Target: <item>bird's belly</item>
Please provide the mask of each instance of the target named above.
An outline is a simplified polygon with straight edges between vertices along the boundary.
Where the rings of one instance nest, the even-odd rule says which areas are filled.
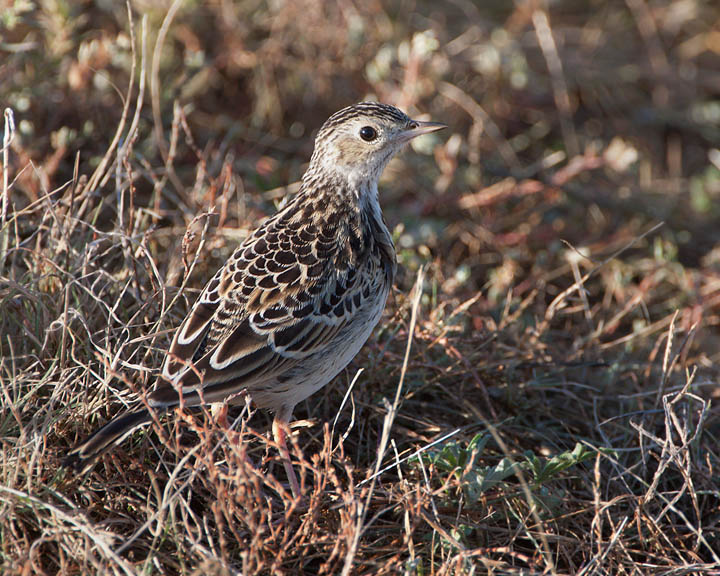
[[[356,311],[356,315],[322,350],[307,357],[276,382],[262,390],[250,391],[255,404],[263,408],[277,409],[281,405],[292,406],[305,399],[324,386],[346,367],[357,354],[369,337],[382,315],[389,292],[389,288],[384,290]]]

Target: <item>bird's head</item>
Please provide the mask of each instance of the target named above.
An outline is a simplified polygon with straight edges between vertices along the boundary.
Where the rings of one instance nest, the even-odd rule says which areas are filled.
[[[445,128],[444,124],[413,120],[394,106],[370,102],[363,102],[345,108],[332,115],[324,124],[317,135],[309,172],[341,175],[351,182],[360,185],[371,185],[376,184],[383,170],[392,157],[406,144],[415,137]]]

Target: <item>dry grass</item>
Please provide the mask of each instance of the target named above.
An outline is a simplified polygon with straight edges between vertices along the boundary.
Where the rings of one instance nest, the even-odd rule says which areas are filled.
[[[720,574],[720,368],[720,113],[720,9],[703,0],[553,3],[549,13],[538,3],[338,2],[167,4],[70,3],[42,0],[8,6],[0,17],[0,95],[6,112],[0,233],[0,552],[3,573],[334,574]],[[381,326],[345,374],[295,410],[294,458],[307,494],[303,504],[291,500],[277,452],[267,438],[268,416],[251,408],[231,409],[231,428],[219,426],[209,412],[182,411],[135,435],[82,478],[58,469],[64,452],[150,387],[172,334],[205,281],[244,236],[293,186],[310,154],[312,133],[334,109],[371,96],[450,124],[451,130],[391,164],[382,187],[387,220],[395,231],[402,271]]]

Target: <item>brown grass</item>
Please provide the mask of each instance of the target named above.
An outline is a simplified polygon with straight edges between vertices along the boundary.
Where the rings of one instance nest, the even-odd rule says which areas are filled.
[[[3,574],[156,573],[181,574],[720,574],[720,386],[720,156],[718,7],[702,0],[611,3],[524,3],[338,2],[167,4],[67,3],[44,1],[7,7],[0,19],[0,99],[6,107],[0,228],[0,560]],[[392,163],[382,183],[382,201],[398,246],[401,273],[381,326],[346,373],[296,410],[293,457],[304,486],[305,501],[293,501],[268,431],[269,417],[249,407],[230,409],[231,427],[220,426],[209,412],[182,410],[135,434],[82,478],[58,468],[63,455],[89,432],[134,402],[151,385],[171,336],[206,280],[253,227],[294,187],[310,154],[313,132],[332,111],[368,96],[450,124],[449,130]]]

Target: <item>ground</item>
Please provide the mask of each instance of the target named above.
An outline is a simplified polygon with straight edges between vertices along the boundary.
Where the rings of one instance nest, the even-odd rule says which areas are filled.
[[[664,0],[444,3],[396,0],[361,2],[112,2],[24,0],[0,12],[0,102],[5,109],[0,222],[0,556],[3,573],[330,574],[720,574],[720,128],[720,6],[709,0]],[[364,98],[395,104],[416,118],[446,122],[450,129],[424,138],[389,166],[381,183],[381,202],[399,251],[399,275],[381,324],[346,372],[295,410],[293,463],[303,479],[305,498],[292,500],[277,451],[268,438],[270,416],[246,406],[230,407],[227,424],[214,413],[181,410],[136,433],[84,475],[60,468],[63,456],[94,429],[138,400],[154,381],[173,333],[205,282],[251,229],[295,189],[309,158],[314,134],[329,113]]]

